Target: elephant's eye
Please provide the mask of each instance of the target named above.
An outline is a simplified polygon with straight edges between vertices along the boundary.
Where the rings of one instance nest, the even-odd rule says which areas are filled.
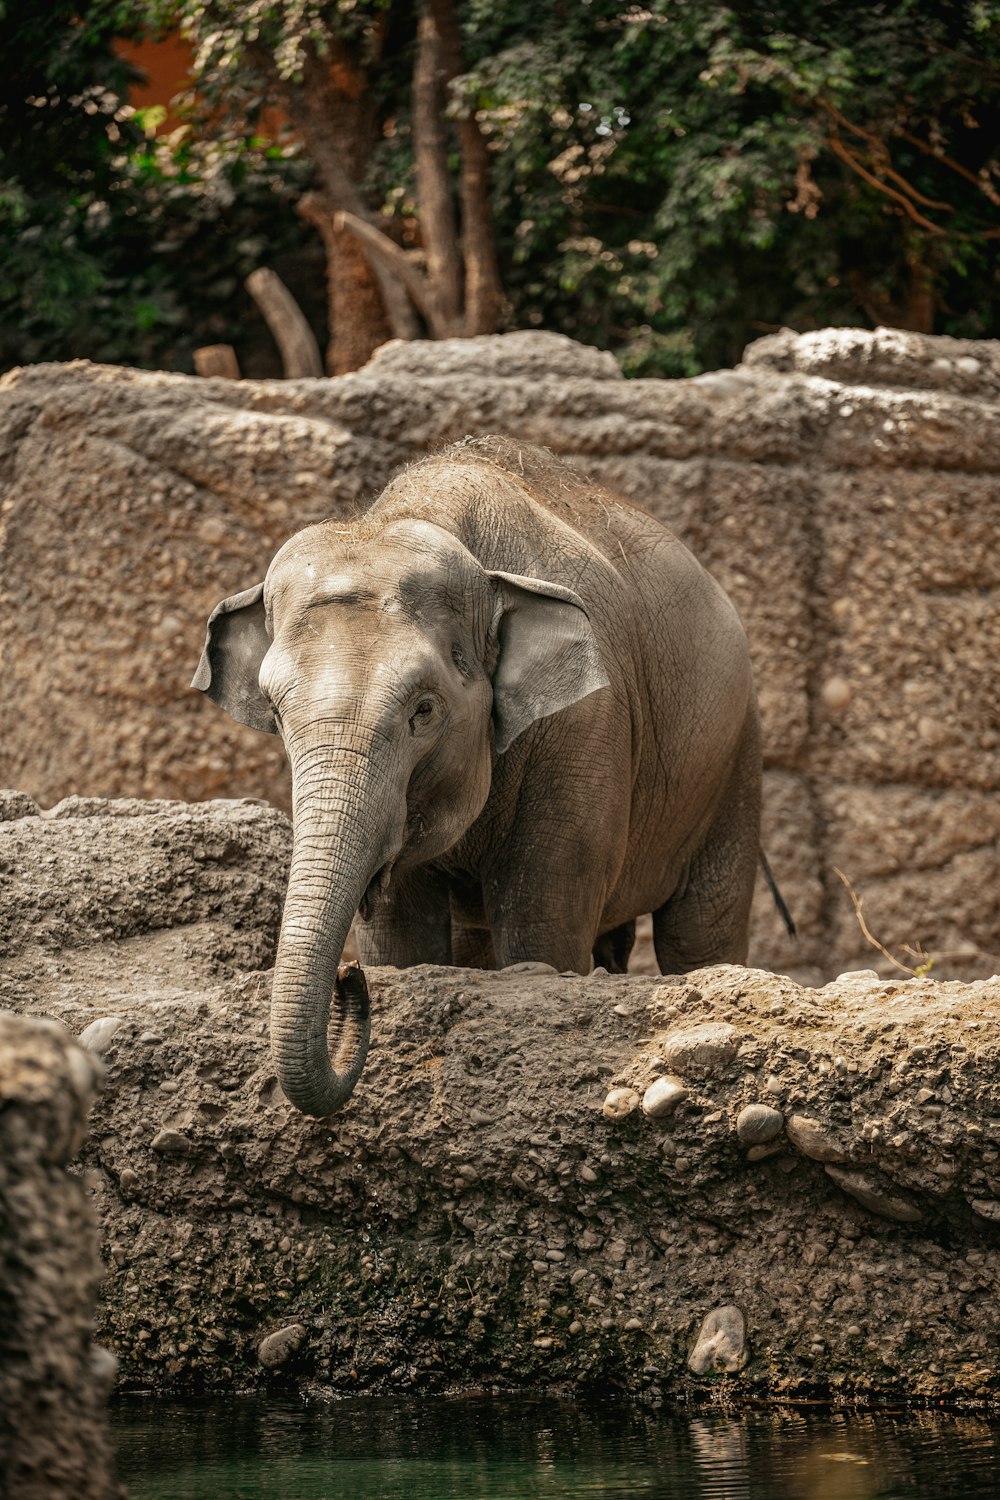
[[[409,721],[411,733],[415,732],[417,726],[426,723],[433,713],[435,706],[433,700],[426,698],[418,702]]]

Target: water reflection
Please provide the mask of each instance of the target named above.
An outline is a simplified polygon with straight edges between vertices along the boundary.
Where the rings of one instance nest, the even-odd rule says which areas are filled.
[[[624,1496],[666,1500],[976,1500],[993,1500],[999,1491],[997,1464],[1000,1423],[974,1416],[777,1409],[689,1414],[651,1412],[619,1403],[592,1404],[485,1398],[393,1400],[371,1397],[315,1406],[291,1401],[209,1401],[198,1406],[138,1400],[121,1401],[113,1411],[122,1475],[134,1500],[399,1500],[614,1500]]]

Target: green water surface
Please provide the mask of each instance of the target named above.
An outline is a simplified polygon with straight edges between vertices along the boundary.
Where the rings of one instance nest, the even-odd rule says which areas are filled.
[[[311,1404],[296,1400],[216,1399],[195,1405],[136,1398],[119,1400],[111,1410],[121,1473],[133,1500],[530,1500],[593,1500],[597,1497],[668,1497],[672,1500],[885,1500],[903,1496],[926,1500],[991,1500],[1000,1495],[1000,1421],[979,1416],[936,1413],[862,1413],[806,1408],[682,1414],[642,1409],[621,1402],[589,1403],[478,1397],[392,1399],[371,1397]]]

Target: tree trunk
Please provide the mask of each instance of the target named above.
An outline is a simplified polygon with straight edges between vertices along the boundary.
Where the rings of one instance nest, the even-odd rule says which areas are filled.
[[[314,51],[307,55],[301,82],[274,82],[290,120],[301,135],[322,184],[321,193],[306,194],[298,209],[321,233],[326,254],[330,329],[326,364],[329,375],[347,373],[365,363],[373,351],[390,337],[414,338],[420,329],[405,292],[383,265],[372,265],[354,238],[336,226],[335,215],[342,210],[371,220],[358,187],[377,139],[373,94],[364,70],[354,62],[344,44],[333,38],[328,55],[320,58]]]
[[[429,8],[421,12],[412,90],[414,151],[422,242],[426,253],[426,270],[433,312],[431,332],[436,336],[447,337],[462,333],[462,269],[448,160],[448,146],[444,115],[440,44],[434,20]]]
[[[465,270],[464,303],[464,332],[466,336],[496,332],[502,304],[502,289],[497,262],[489,188],[489,164],[487,146],[472,110],[464,107],[454,118],[460,153],[459,197],[461,209],[462,250]],[[437,34],[446,79],[449,83],[467,71],[460,29],[452,0],[427,0]]]
[[[326,372],[332,376],[348,373],[363,366],[379,346],[393,336],[375,274],[363,250],[353,236],[336,225],[336,212],[319,193],[305,194],[298,204],[298,212],[319,231],[325,248],[329,337],[326,354]]]

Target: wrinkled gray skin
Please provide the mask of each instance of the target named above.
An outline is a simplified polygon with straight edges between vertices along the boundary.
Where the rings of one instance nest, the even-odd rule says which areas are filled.
[[[343,1105],[361,1073],[367,1047],[367,1006],[356,984],[337,982],[338,962],[356,911],[362,961],[403,967],[423,962],[489,967],[533,960],[586,974],[593,956],[610,968],[625,967],[637,913],[654,912],[655,954],[665,974],[746,958],[748,918],[758,853],[761,769],[757,710],[745,635],[728,598],[675,537],[646,514],[593,487],[546,452],[496,437],[461,444],[401,472],[359,522],[317,524],[290,538],[273,560],[264,582],[215,609],[195,684],[246,725],[282,734],[293,772],[294,852],[273,984],[272,1050],[286,1096],[305,1113],[322,1117]],[[330,1058],[328,1032],[331,997],[341,1011]]]

